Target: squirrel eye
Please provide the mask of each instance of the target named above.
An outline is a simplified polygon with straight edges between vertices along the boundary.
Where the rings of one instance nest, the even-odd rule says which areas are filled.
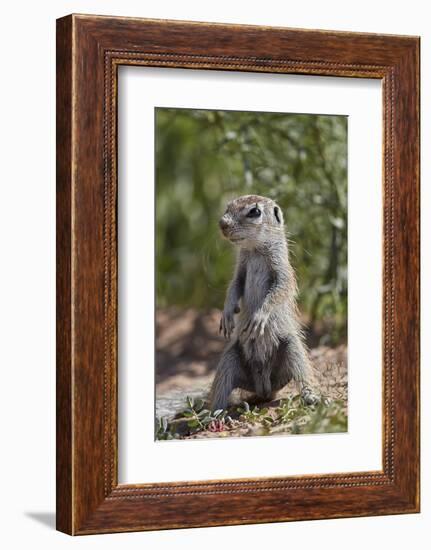
[[[260,208],[254,207],[247,213],[246,217],[251,218],[256,218],[260,216],[261,214]]]

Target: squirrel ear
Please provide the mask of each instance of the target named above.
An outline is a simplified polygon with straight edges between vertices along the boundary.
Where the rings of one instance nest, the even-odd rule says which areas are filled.
[[[281,224],[282,222],[282,215],[280,210],[278,206],[275,206],[274,209],[274,214],[277,221],[277,222]]]

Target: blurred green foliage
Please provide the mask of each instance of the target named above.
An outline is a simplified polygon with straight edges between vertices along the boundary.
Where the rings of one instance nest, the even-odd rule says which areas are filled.
[[[254,193],[274,198],[283,209],[290,245],[291,260],[296,270],[300,292],[300,308],[310,326],[326,326],[320,343],[335,344],[346,337],[347,297],[347,117],[341,116],[158,108],[156,112],[156,264],[157,307],[173,305],[203,309],[222,308],[226,289],[233,270],[233,247],[220,237],[217,223],[225,208],[227,201],[239,195]]]

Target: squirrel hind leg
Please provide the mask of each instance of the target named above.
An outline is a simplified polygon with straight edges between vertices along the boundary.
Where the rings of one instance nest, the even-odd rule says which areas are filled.
[[[218,364],[213,382],[211,388],[209,398],[210,408],[212,411],[220,409],[226,409],[228,405],[230,395],[234,388],[243,387],[242,381],[241,356],[238,342],[235,342],[226,348],[222,355]]]
[[[289,335],[281,344],[277,356],[277,364],[273,381],[273,390],[279,390],[293,380],[298,384],[301,396],[307,405],[315,404],[320,401],[317,389],[317,383],[311,363],[304,343],[299,335]]]

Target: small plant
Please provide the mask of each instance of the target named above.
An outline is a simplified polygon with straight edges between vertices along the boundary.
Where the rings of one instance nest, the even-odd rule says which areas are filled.
[[[228,429],[228,427],[232,420],[228,415],[228,411],[221,409],[212,412],[205,407],[205,402],[201,399],[197,399],[187,396],[186,400],[187,406],[184,410],[178,413],[175,418],[169,421],[164,417],[157,420],[156,429],[156,439],[161,440],[176,439],[180,437],[180,432],[184,432],[185,427],[189,435],[204,431],[217,432],[222,432]]]
[[[309,421],[303,428],[302,433],[323,433],[346,432],[348,425],[347,415],[344,409],[343,402],[341,401],[335,401],[326,406],[323,402],[319,405],[311,416]]]
[[[221,420],[214,419],[208,426],[208,430],[211,432],[221,432],[225,431],[225,427],[226,425],[224,419],[219,419]]]
[[[182,412],[182,416],[186,418],[188,427],[194,430],[205,430],[213,421],[223,421],[228,412],[221,409],[212,412],[205,408],[205,403],[200,399],[195,400],[191,397],[187,397],[187,401],[188,407]]]
[[[171,433],[170,429],[170,425],[166,417],[156,418],[155,435],[156,440],[167,440],[174,439],[174,434]]]
[[[261,423],[265,426],[270,425],[274,422],[274,418],[269,414],[269,408],[263,408],[259,409],[256,405],[251,410],[248,402],[243,402],[241,406],[236,410],[240,415],[239,420],[253,424]]]

